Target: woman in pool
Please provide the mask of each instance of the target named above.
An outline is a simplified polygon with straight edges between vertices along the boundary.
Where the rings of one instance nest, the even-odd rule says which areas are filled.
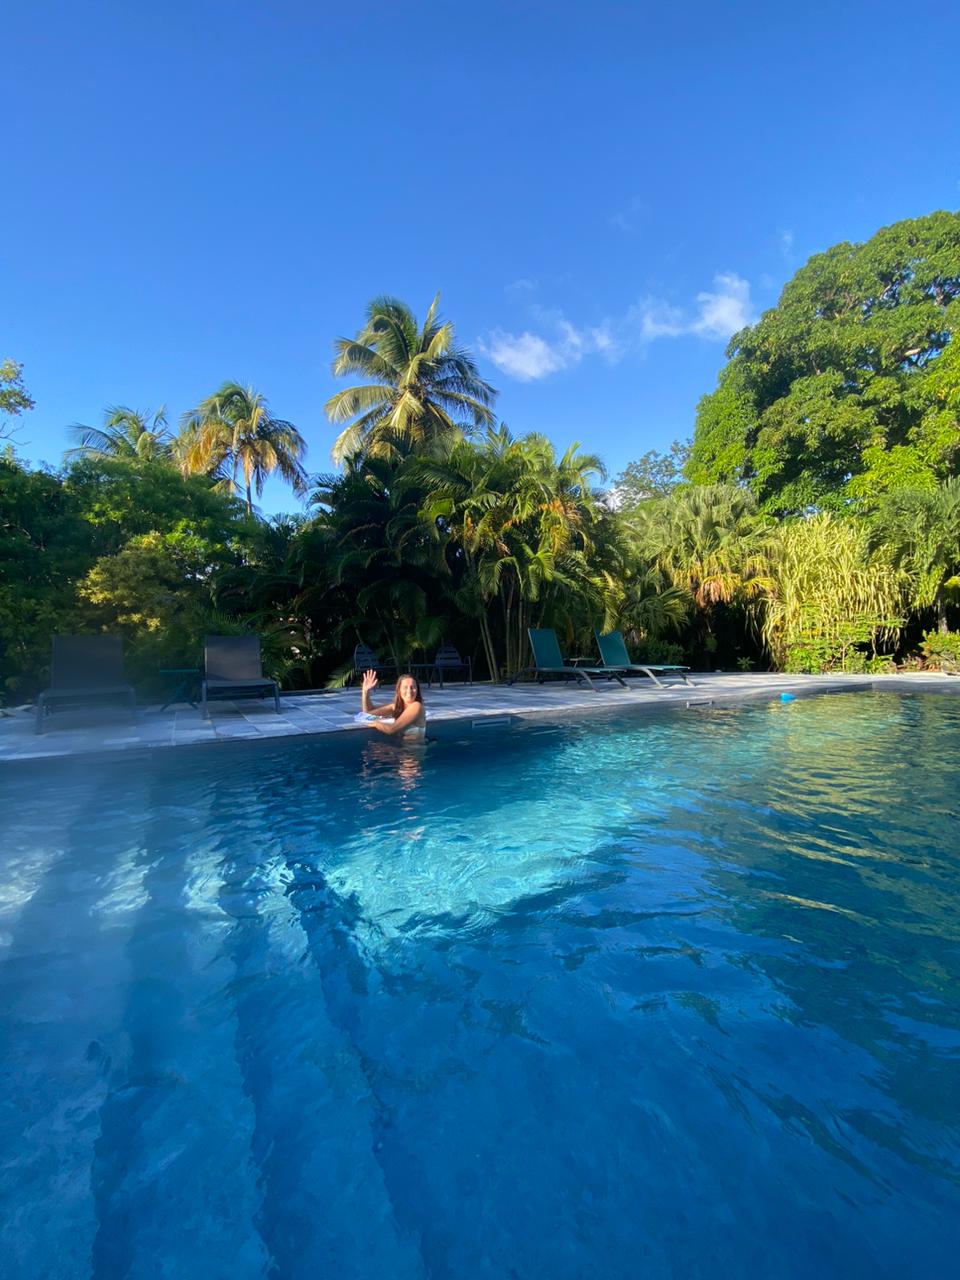
[[[426,716],[419,682],[411,675],[401,675],[396,684],[393,703],[374,706],[370,700],[370,695],[377,686],[378,680],[375,672],[369,670],[364,673],[361,688],[361,711],[378,718],[369,722],[372,728],[390,736],[401,735],[404,740],[424,740],[426,730]],[[392,721],[384,724],[384,719]]]

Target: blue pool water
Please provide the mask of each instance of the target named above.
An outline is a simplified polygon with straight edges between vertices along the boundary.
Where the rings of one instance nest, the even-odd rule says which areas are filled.
[[[93,1277],[367,1278],[888,1277],[954,1275],[960,1236],[960,798],[960,698],[855,694],[660,717],[452,732],[419,755],[364,736],[178,752],[107,764],[7,768],[0,778],[4,836],[0,867],[0,1255],[5,1280]]]

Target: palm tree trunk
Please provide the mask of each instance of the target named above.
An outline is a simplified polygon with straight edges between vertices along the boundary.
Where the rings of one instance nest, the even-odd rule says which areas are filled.
[[[479,616],[479,622],[488,670],[491,680],[495,684],[499,683],[499,673],[489,625],[489,619],[484,607]]]
[[[252,495],[250,482],[247,480],[245,489],[246,497],[246,507],[248,516],[252,516],[253,512],[252,503]]]

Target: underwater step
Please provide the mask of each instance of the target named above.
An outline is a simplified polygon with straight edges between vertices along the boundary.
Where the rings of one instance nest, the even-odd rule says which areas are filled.
[[[278,1274],[288,1280],[310,1280],[323,1273],[356,1280],[372,1275],[421,1280],[424,1275],[416,1240],[397,1226],[392,1201],[376,1156],[379,1109],[351,1036],[331,1018],[324,985],[339,957],[328,941],[335,924],[336,904],[311,866],[279,852],[277,845],[231,839],[231,846],[248,852],[230,859],[220,899],[222,910],[235,921],[227,945],[236,970],[233,994],[238,1022],[237,1053],[247,1092],[257,1116],[252,1145],[263,1194],[260,1228]]]

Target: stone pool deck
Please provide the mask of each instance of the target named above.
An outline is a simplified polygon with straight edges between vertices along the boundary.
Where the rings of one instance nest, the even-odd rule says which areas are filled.
[[[33,708],[14,709],[0,716],[0,763],[134,750],[148,750],[229,741],[359,731],[354,717],[359,708],[359,691],[355,690],[282,695],[279,716],[269,701],[221,701],[211,705],[211,717],[204,721],[199,710],[183,704],[168,708],[140,707],[135,723],[126,712],[115,711],[62,712],[49,718],[44,733],[35,734]],[[773,697],[787,691],[799,695],[850,690],[941,691],[960,694],[960,678],[929,673],[913,673],[890,676],[804,676],[762,673],[695,673],[693,687],[674,682],[660,690],[645,679],[630,680],[628,690],[612,682],[598,682],[595,691],[579,684],[455,685],[425,690],[429,721],[436,722],[506,715],[576,714],[634,707],[639,712],[672,707],[683,709]]]

